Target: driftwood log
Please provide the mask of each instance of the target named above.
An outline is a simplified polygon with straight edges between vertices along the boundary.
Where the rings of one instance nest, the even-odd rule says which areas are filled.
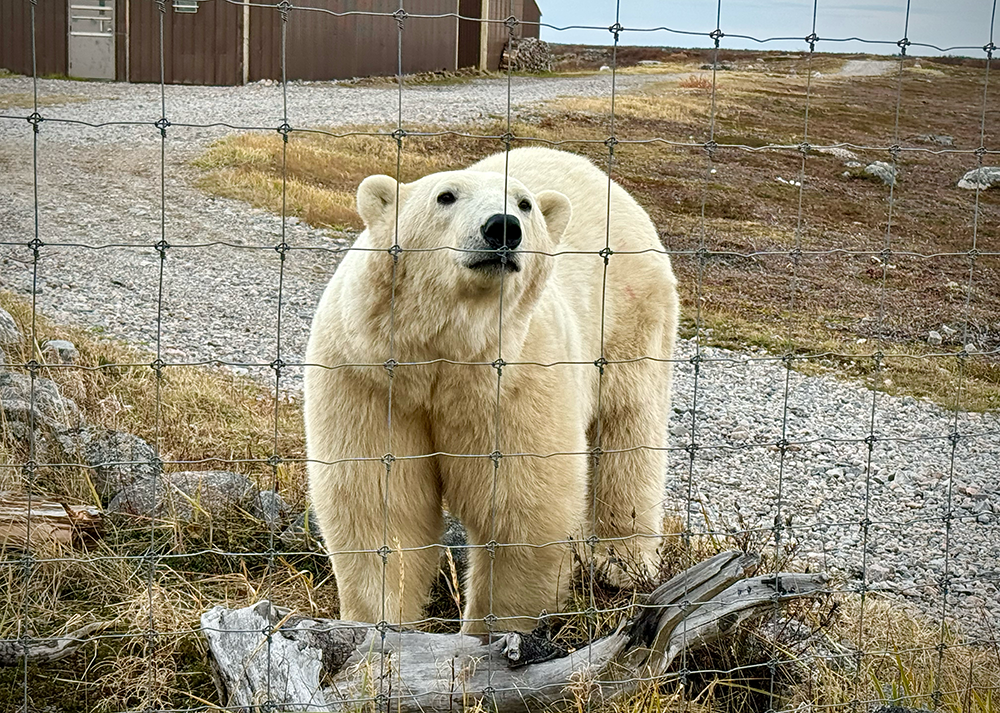
[[[823,593],[825,575],[787,574],[746,577],[759,558],[738,552],[724,552],[687,570],[655,590],[637,612],[612,634],[559,658],[525,664],[523,654],[529,647],[530,635],[498,634],[488,643],[476,637],[392,629],[383,631],[371,624],[300,617],[264,601],[243,609],[212,608],[201,616],[202,629],[208,639],[215,669],[228,704],[241,711],[269,704],[282,711],[354,711],[368,704],[399,713],[457,711],[481,701],[489,709],[499,711],[532,711],[589,700],[597,705],[630,693],[640,682],[662,675],[677,655],[729,634],[742,620],[768,611],[788,600]]]
[[[0,667],[7,667],[20,665],[25,656],[30,663],[46,663],[55,661],[70,655],[89,642],[92,635],[110,626],[109,622],[95,622],[87,625],[62,637],[42,640],[0,640]]]
[[[102,514],[96,507],[82,505],[73,505],[51,499],[34,497],[30,500],[24,495],[0,492],[0,548],[23,548],[29,545],[33,549],[50,544],[69,546],[80,544],[88,538],[97,537],[102,525]]]

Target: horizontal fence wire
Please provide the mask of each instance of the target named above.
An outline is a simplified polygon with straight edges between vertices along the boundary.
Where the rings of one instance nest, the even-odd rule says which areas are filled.
[[[968,249],[928,252],[910,249],[903,243],[896,224],[900,211],[895,183],[889,185],[885,229],[879,249],[847,247],[814,248],[808,246],[811,195],[807,192],[812,161],[824,150],[841,149],[885,154],[894,170],[913,157],[956,156],[973,160],[980,170],[1000,149],[986,146],[991,63],[996,50],[991,23],[985,43],[945,46],[909,39],[910,1],[901,10],[901,38],[823,37],[817,24],[818,0],[812,2],[811,33],[804,37],[762,37],[723,31],[725,17],[721,0],[715,2],[715,27],[706,31],[665,26],[633,27],[620,24],[620,0],[609,4],[609,24],[601,26],[580,24],[562,26],[516,17],[514,0],[495,0],[508,7],[504,18],[474,17],[454,12],[435,14],[415,12],[407,0],[401,0],[394,13],[359,10],[337,11],[327,7],[300,6],[286,1],[272,4],[223,0],[228,5],[277,13],[280,18],[281,122],[275,125],[262,125],[249,115],[246,123],[173,121],[182,94],[167,94],[166,70],[169,54],[164,38],[167,4],[165,0],[131,0],[154,4],[158,11],[154,34],[158,36],[159,94],[141,115],[127,120],[87,120],[46,114],[37,65],[39,57],[37,7],[43,0],[30,0],[30,23],[32,70],[32,112],[0,112],[0,121],[31,126],[32,180],[32,229],[29,235],[0,234],[0,247],[7,248],[5,258],[31,270],[30,359],[9,361],[5,366],[30,378],[27,439],[29,453],[25,461],[0,463],[0,473],[20,474],[27,499],[24,545],[19,552],[4,548],[0,569],[20,578],[19,601],[13,588],[3,611],[5,632],[16,628],[17,636],[0,639],[0,645],[20,645],[26,652],[30,646],[61,634],[50,631],[51,622],[35,616],[35,607],[46,594],[44,579],[54,567],[133,564],[132,577],[144,578],[145,613],[130,631],[100,631],[85,637],[95,655],[102,644],[139,644],[139,656],[151,663],[144,669],[142,690],[132,698],[143,701],[135,710],[156,711],[247,710],[222,698],[213,701],[174,695],[179,691],[161,679],[155,662],[167,640],[182,641],[200,637],[206,629],[192,622],[183,626],[164,625],[162,583],[172,578],[189,576],[182,567],[208,555],[238,562],[244,574],[252,560],[262,567],[254,599],[274,599],[282,594],[275,584],[290,559],[315,557],[323,549],[316,543],[293,547],[278,542],[276,529],[268,526],[263,546],[252,551],[210,546],[174,552],[166,545],[185,525],[171,520],[175,504],[159,479],[153,479],[152,502],[167,511],[133,522],[133,530],[142,534],[139,549],[133,541],[119,555],[72,551],[54,554],[35,543],[43,527],[33,509],[35,500],[47,490],[42,475],[64,469],[94,470],[89,462],[47,458],[37,439],[36,407],[42,397],[39,384],[44,374],[109,373],[125,369],[140,370],[150,378],[150,395],[154,405],[153,459],[114,459],[101,462],[101,468],[139,467],[228,466],[244,468],[276,493],[287,487],[287,466],[372,464],[384,466],[381,485],[382,501],[369,505],[382,519],[382,538],[368,547],[340,550],[332,554],[381,556],[381,621],[377,622],[379,662],[369,696],[338,700],[338,705],[369,710],[389,711],[399,693],[393,680],[405,672],[394,669],[388,652],[402,645],[402,628],[443,627],[453,630],[466,623],[464,618],[430,615],[392,625],[393,612],[388,611],[389,555],[436,551],[467,554],[485,550],[490,554],[490,605],[486,623],[491,639],[503,634],[508,617],[493,614],[495,553],[507,550],[522,552],[569,545],[578,559],[582,584],[579,598],[549,616],[584,619],[585,644],[591,644],[600,636],[597,616],[623,621],[655,606],[638,597],[621,602],[601,599],[595,552],[599,545],[626,544],[646,539],[679,544],[677,559],[687,566],[699,558],[699,542],[734,543],[755,547],[766,556],[761,569],[776,576],[785,568],[801,566],[795,546],[798,539],[816,535],[817,527],[853,529],[859,533],[860,571],[851,577],[834,578],[818,592],[825,600],[853,597],[857,604],[852,610],[853,640],[836,642],[827,649],[780,657],[777,649],[790,644],[766,640],[766,632],[786,626],[788,614],[777,602],[754,634],[775,648],[768,661],[747,663],[721,658],[725,665],[683,651],[679,664],[662,676],[633,676],[621,680],[605,672],[589,683],[593,686],[655,685],[660,692],[681,692],[669,705],[695,705],[687,696],[696,681],[752,681],[769,711],[787,710],[797,705],[782,697],[790,672],[818,664],[836,669],[851,691],[843,700],[825,700],[819,695],[803,704],[812,710],[868,710],[879,706],[898,705],[953,710],[960,700],[962,712],[993,710],[970,702],[975,695],[998,696],[999,690],[974,686],[971,658],[968,682],[964,687],[945,677],[946,659],[951,652],[978,647],[994,654],[1000,647],[996,628],[966,633],[958,644],[953,641],[951,624],[961,582],[975,579],[966,572],[967,565],[983,564],[954,548],[958,528],[975,526],[977,513],[962,514],[954,503],[960,449],[971,444],[994,445],[1000,429],[963,420],[970,410],[965,392],[970,364],[995,364],[1000,348],[973,350],[970,331],[979,266],[987,259],[1000,257],[1000,252],[982,241],[981,186],[975,189]],[[608,175],[604,250],[594,251],[560,250],[521,250],[517,252],[556,260],[571,256],[592,256],[603,261],[600,325],[600,351],[582,360],[539,361],[506,359],[502,279],[497,324],[498,347],[495,361],[474,361],[446,358],[407,361],[399,352],[396,340],[398,266],[412,253],[473,254],[481,251],[452,247],[414,248],[400,243],[399,199],[395,205],[393,244],[387,249],[296,244],[289,229],[289,144],[300,136],[317,136],[334,142],[357,137],[376,138],[394,146],[396,185],[402,182],[405,146],[421,138],[469,139],[508,153],[516,145],[605,150],[601,167]],[[554,34],[570,31],[589,31],[610,49],[606,133],[597,138],[548,139],[516,133],[514,103],[516,96],[513,68],[509,62],[497,80],[497,91],[505,94],[504,133],[480,133],[450,130],[428,131],[410,128],[404,98],[408,80],[403,71],[404,52],[420,51],[404,44],[408,23],[417,20],[449,20],[488,25],[503,31],[505,42],[511,45],[524,28],[545,29]],[[592,460],[594,481],[599,483],[606,456],[646,453],[672,454],[684,462],[678,474],[686,506],[675,531],[658,535],[636,534],[619,537],[571,538],[539,542],[498,542],[499,485],[512,462],[567,458]],[[599,406],[606,394],[605,368],[646,363],[690,370],[693,383],[686,434],[671,438],[672,445],[640,444],[629,447],[604,447],[601,408],[597,410],[595,433],[586,450],[536,452],[504,451],[503,394],[504,375],[515,369],[580,367],[596,373],[596,398]],[[907,258],[919,261],[955,261],[966,270],[962,315],[962,346],[954,349],[942,348],[915,354],[899,346],[898,351],[873,342],[871,350],[804,352],[797,343],[795,328],[806,320],[804,262],[834,258],[875,258],[878,301],[873,335],[886,334],[888,281],[891,259]],[[64,241],[46,235],[40,189],[39,147],[45,145],[49,126],[75,126],[96,132],[111,127],[135,127],[159,138],[157,242],[123,240],[111,242]],[[155,339],[149,361],[114,361],[93,365],[47,363],[41,352],[38,297],[47,254],[62,250],[145,252],[156,258],[156,300]],[[216,240],[189,242],[171,234],[168,154],[177,144],[190,139],[190,131],[206,129],[281,135],[280,162],[281,187],[280,230],[274,243],[249,244]],[[297,126],[289,108],[289,93],[297,92],[298,84],[287,76],[288,41],[286,32],[290,15],[381,18],[395,23],[396,102],[395,115],[386,117],[384,131],[340,131],[307,125]],[[169,274],[170,259],[178,251],[222,248],[278,255],[273,334],[270,325],[260,325],[262,341],[270,340],[272,361],[217,359],[172,359],[166,354],[164,334],[169,281],[184,278]],[[286,301],[287,265],[298,257],[321,253],[339,257],[354,252],[385,253],[392,266],[389,341],[383,362],[311,363],[289,354],[283,337]],[[866,405],[867,420],[853,433],[835,437],[821,436],[802,437],[791,421],[795,367],[828,360],[865,365],[879,378],[888,362],[956,362],[958,377],[946,431],[901,436],[884,434],[884,393],[871,388]],[[272,417],[268,439],[271,452],[267,457],[238,457],[215,454],[200,458],[175,458],[165,449],[164,433],[169,424],[163,408],[169,377],[181,368],[257,368],[265,375],[270,392]],[[659,136],[621,136],[615,102],[620,100],[618,52],[631,39],[647,42],[656,33],[703,43],[711,53],[709,107],[705,141]],[[620,152],[633,147],[658,147],[683,150],[700,166],[700,209],[697,222],[697,249],[611,250],[611,192]],[[694,284],[681,286],[693,293],[693,356],[660,357],[642,354],[616,359],[605,352],[605,326],[609,260],[648,254],[690,261],[696,266]],[[766,46],[776,43],[802,43],[800,52],[807,52],[801,142],[752,145],[724,141],[719,128],[719,54],[731,40],[742,40]],[[401,438],[393,419],[393,395],[395,374],[440,365],[473,367],[496,372],[492,452],[458,453],[438,450],[417,454],[395,454]],[[284,452],[284,405],[297,404],[297,388],[292,378],[306,370],[371,369],[384,375],[387,395],[384,452],[326,460]],[[483,460],[492,463],[489,541],[484,544],[430,544],[406,547],[390,539],[390,502],[406,497],[393,473],[407,463],[451,459]],[[847,42],[858,42],[892,54],[895,74],[894,119],[891,143],[874,145],[841,142],[815,144],[810,141],[810,114],[814,97],[813,63],[818,51],[835,51]],[[771,153],[797,161],[793,245],[789,250],[719,250],[711,246],[710,210],[713,200],[713,177],[722,157]],[[904,65],[915,49],[969,53],[985,59],[977,144],[942,148],[908,145],[899,128],[905,94]],[[775,294],[775,303],[782,303],[785,330],[779,351],[725,354],[710,346],[704,304],[709,261],[719,258],[750,260],[782,257],[790,267],[783,294]],[[919,525],[940,525],[940,551],[927,552],[928,559],[940,555],[940,575],[933,584],[935,604],[928,616],[934,625],[934,643],[906,640],[872,646],[871,630],[878,625],[873,597],[886,591],[875,586],[871,571],[877,527],[904,530]],[[718,364],[749,368],[780,367],[781,431],[766,441],[730,438],[718,431],[704,407],[706,372]],[[773,522],[756,526],[741,519],[733,527],[707,521],[702,524],[700,489],[706,459],[718,453],[760,452],[776,453]],[[789,456],[815,445],[850,446],[862,453],[860,509],[853,518],[823,518],[817,513],[809,523],[792,521],[797,505],[786,488],[794,466]],[[910,516],[873,519],[872,503],[878,497],[875,476],[881,449],[889,445],[914,446],[925,444],[939,447],[947,459],[945,502],[940,513],[928,506]],[[882,691],[882,696],[871,694],[872,682],[865,677],[866,661],[898,660],[906,656],[934,658],[932,681],[924,690]],[[504,664],[492,651],[484,663],[490,683],[475,701],[485,709],[496,708],[498,697],[520,691],[494,684]],[[37,709],[33,699],[41,693],[28,657],[23,655],[19,671],[20,709],[25,712]],[[311,701],[282,700],[269,675],[265,699],[256,706],[259,710],[310,709]],[[276,665],[274,647],[277,627],[263,631],[227,629],[228,633],[261,635],[261,649],[269,667]],[[911,588],[894,583],[889,593],[923,596],[928,585],[916,583]],[[591,530],[596,531],[597,487],[591,489],[587,515]],[[280,627],[285,633],[307,628],[292,621]],[[585,710],[597,709],[599,702],[586,696]],[[311,631],[332,631],[342,627],[334,623]],[[82,671],[78,683],[86,687],[88,671]],[[105,706],[105,710],[127,710],[131,708]],[[204,309],[212,310],[211,299],[205,300]],[[995,584],[1000,584],[1000,574],[994,573]],[[504,172],[505,190],[510,173]],[[190,706],[176,704],[189,699]]]

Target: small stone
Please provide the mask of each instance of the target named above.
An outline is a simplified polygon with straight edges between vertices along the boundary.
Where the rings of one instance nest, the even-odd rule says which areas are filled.
[[[313,550],[318,548],[320,533],[315,511],[311,506],[306,511],[298,515],[284,531],[279,536],[282,542],[289,547]]]
[[[66,364],[74,364],[79,355],[78,351],[73,343],[67,340],[49,340],[44,343],[42,347],[42,354],[49,363]]]
[[[273,490],[266,490],[258,493],[251,503],[250,513],[265,522],[271,529],[275,529],[288,518],[291,512],[291,508],[279,493]]]
[[[942,343],[943,339],[940,333],[934,330],[928,331],[927,342],[928,344],[934,346],[940,345]]]
[[[880,179],[885,185],[894,186],[896,181],[897,169],[891,164],[880,161],[875,161],[864,168],[864,174]]]
[[[5,310],[0,307],[0,346],[7,346],[20,345],[23,341],[23,336],[12,316]]]
[[[957,183],[957,187],[967,190],[985,190],[994,187],[1000,186],[1000,167],[983,167],[968,171]]]
[[[255,488],[245,476],[227,471],[186,471],[177,473],[165,473],[157,477],[137,479],[115,495],[108,507],[108,512],[145,517],[165,517],[178,521],[189,520],[197,516],[206,517],[221,515],[235,508],[247,506],[255,493]]]
[[[58,439],[64,451],[71,460],[83,463],[91,469],[91,476],[94,487],[101,499],[106,502],[123,489],[137,480],[154,478],[160,474],[162,465],[153,447],[141,438],[125,432],[108,429],[95,429],[88,427],[82,427],[59,434]]]

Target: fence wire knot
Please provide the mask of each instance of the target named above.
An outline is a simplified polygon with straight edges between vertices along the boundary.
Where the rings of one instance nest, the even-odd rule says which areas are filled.
[[[281,358],[277,358],[270,363],[270,368],[276,372],[280,372],[286,365],[286,364]]]
[[[396,141],[398,145],[401,145],[403,139],[408,135],[405,129],[399,127],[390,133],[390,137]]]
[[[37,258],[37,254],[39,250],[44,244],[36,237],[27,243],[27,247],[35,253],[35,257]]]
[[[484,622],[488,627],[492,629],[496,624],[498,620],[497,616],[489,612],[484,618]],[[487,689],[484,689],[484,693],[485,693]]]
[[[689,454],[689,456],[693,457],[699,448],[699,444],[693,442],[684,446],[684,450]]]
[[[499,543],[495,540],[492,539],[484,545],[484,549],[487,551],[491,558],[495,558],[496,551]]]
[[[494,698],[496,689],[492,686],[486,686],[483,690],[484,697]],[[495,623],[496,616],[489,615],[484,618],[484,622],[492,616]]]
[[[906,48],[912,44],[908,38],[904,37],[896,42],[897,46],[900,47],[900,55],[901,57],[906,55]]]
[[[614,254],[612,250],[607,246],[598,252],[598,255],[602,257],[606,266],[608,263],[609,257]]]
[[[491,365],[497,372],[498,377],[502,375],[503,367],[507,365],[507,362],[501,358],[498,357]]]
[[[274,247],[275,251],[280,255],[282,260],[286,259],[285,258],[285,254],[291,249],[287,242],[283,241]]]
[[[292,3],[288,0],[281,0],[276,6],[280,13],[282,22],[287,22],[288,14],[294,7]]]
[[[713,139],[707,142],[703,145],[703,149],[709,157],[709,158],[713,158],[718,146],[717,142]]]
[[[514,134],[510,132],[506,132],[499,137],[501,142],[505,147],[506,152],[511,150],[511,145],[516,138]]]
[[[986,155],[987,151],[985,147],[981,145],[974,150],[974,154],[980,161]]]
[[[784,438],[780,438],[775,444],[778,449],[782,452],[786,452],[790,445],[790,441]],[[780,522],[778,525],[780,526]]]
[[[27,121],[31,124],[35,133],[39,133],[39,124],[43,122],[44,118],[37,112],[34,112],[27,117]]]
[[[398,362],[393,358],[389,358],[383,363],[383,367],[391,378],[394,376],[394,369],[398,366]]]
[[[381,620],[374,627],[379,633],[384,635],[389,629],[390,627],[387,621]]]
[[[24,553],[20,558],[20,565],[25,577],[30,577],[35,565],[36,560],[32,552],[29,551]],[[26,630],[23,635],[24,637],[28,636]]]
[[[863,442],[867,445],[870,451],[878,441],[878,437],[874,435],[870,435],[865,438]]]
[[[796,357],[793,353],[785,353],[781,358],[782,363],[787,367],[785,368],[790,368],[794,361]]]
[[[400,245],[397,243],[390,247],[387,251],[392,257],[394,261],[397,261],[399,256],[403,251]]]
[[[390,554],[392,554],[392,550],[386,545],[384,545],[376,551],[383,561],[383,563],[386,563]]]
[[[503,456],[503,455],[499,450],[495,450],[488,455],[495,468],[499,467],[499,463]]]
[[[818,35],[814,32],[803,39],[809,44],[810,52],[814,51],[815,45],[820,39]]]
[[[171,123],[166,117],[162,117],[155,122],[154,123],[154,127],[160,131],[161,137],[166,138],[166,130],[170,125],[171,127]]]
[[[710,32],[708,36],[713,40],[716,48],[718,48],[720,44],[720,40],[725,37],[725,33],[719,28],[718,28]]]
[[[609,148],[609,150],[613,153],[614,149],[620,142],[615,136],[610,136],[604,141],[604,145]]]
[[[403,30],[405,22],[408,17],[408,14],[402,7],[394,12],[392,16],[393,16],[396,21],[399,30]]]
[[[288,143],[288,135],[294,130],[291,126],[287,121],[283,121],[280,125],[276,127],[276,131],[281,135],[284,142]]]
[[[948,440],[952,446],[957,446],[963,436],[958,431],[954,431],[948,435]]]
[[[889,147],[889,152],[894,162],[898,162],[901,152],[901,148],[899,144],[894,144]]]
[[[38,361],[32,358],[26,364],[27,369],[32,376],[36,376],[40,369],[40,365]]]
[[[987,44],[983,46],[983,51],[986,52],[988,60],[992,60],[993,54],[997,47],[992,41]]]
[[[396,459],[391,453],[386,453],[381,459],[381,461],[388,471]]]
[[[161,260],[165,259],[167,250],[170,246],[166,240],[162,239],[154,244],[154,248],[160,255]]]
[[[160,357],[151,362],[150,367],[160,376],[163,369],[165,368],[166,364]]]
[[[599,537],[596,535],[591,535],[586,539],[586,543],[592,550],[596,548],[600,541]]]
[[[600,375],[603,375],[605,367],[609,364],[608,360],[603,356],[601,356],[593,362],[598,369]]]
[[[519,22],[515,16],[511,15],[506,18],[504,22],[505,25],[508,29],[509,33],[513,34],[514,30],[518,26]]]
[[[603,449],[599,446],[595,446],[595,447],[591,449],[591,455],[595,460],[599,460],[604,453]]]
[[[616,43],[618,42],[620,34],[624,29],[624,28],[620,23],[616,21],[613,25],[609,26],[608,30],[613,36]]]

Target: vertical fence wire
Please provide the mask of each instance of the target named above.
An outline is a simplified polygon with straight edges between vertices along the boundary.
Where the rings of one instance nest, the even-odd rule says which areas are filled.
[[[798,148],[801,155],[799,167],[794,248],[789,253],[791,268],[788,303],[785,319],[787,326],[785,349],[782,361],[784,372],[782,399],[781,434],[777,444],[779,452],[777,487],[773,525],[774,557],[772,572],[776,578],[785,562],[782,550],[782,534],[786,527],[784,509],[784,495],[786,459],[790,443],[788,430],[790,389],[795,355],[795,328],[797,320],[797,301],[804,234],[804,206],[807,181],[806,166],[810,151],[809,138],[809,115],[811,106],[813,79],[813,62],[817,40],[816,23],[818,0],[813,0],[811,30],[805,40],[809,47],[806,65],[806,90],[804,102],[802,140]],[[777,668],[781,664],[775,655],[768,661],[768,706],[770,710],[775,709]],[[780,634],[779,605],[776,600],[771,615],[772,636],[776,641]]]
[[[37,0],[32,0],[30,4],[30,42],[32,73],[32,113],[29,118],[32,128],[32,178],[33,236],[28,245],[32,253],[31,310],[29,376],[28,459],[23,469],[26,480],[27,500],[25,526],[25,544],[21,562],[22,594],[21,621],[18,622],[19,640],[22,650],[26,652],[32,640],[32,620],[30,615],[31,597],[31,586],[35,565],[32,549],[32,510],[35,487],[35,471],[37,459],[37,447],[35,431],[36,382],[37,372],[36,350],[38,342],[37,327],[37,305],[40,237],[39,204],[38,157],[39,128],[41,119],[38,109],[37,24],[36,16]],[[22,679],[23,690],[22,701],[22,713],[29,712],[28,658],[25,654],[23,658]]]
[[[882,256],[882,271],[879,289],[879,310],[874,333],[876,338],[877,350],[872,354],[873,368],[873,379],[877,383],[884,365],[884,357],[881,345],[885,337],[884,326],[886,315],[885,307],[888,275],[892,246],[892,233],[898,171],[899,145],[899,123],[903,89],[903,76],[906,57],[906,48],[909,44],[910,0],[907,0],[904,18],[903,38],[898,41],[899,51],[892,143],[890,147],[892,174],[889,184],[889,196]],[[869,412],[868,432],[864,442],[866,446],[863,516],[859,523],[861,534],[861,571],[858,589],[860,595],[854,681],[855,692],[852,707],[859,703],[863,674],[863,665],[866,654],[864,642],[866,605],[868,597],[868,572],[871,529],[871,511],[873,464],[875,448],[878,442],[877,411],[879,393],[874,387],[871,391],[871,404]]]

